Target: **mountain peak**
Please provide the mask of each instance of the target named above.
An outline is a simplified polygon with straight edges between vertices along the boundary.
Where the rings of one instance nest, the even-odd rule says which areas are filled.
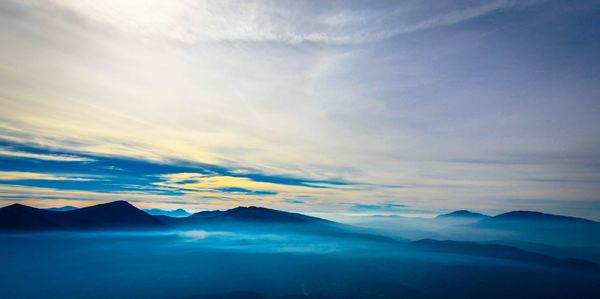
[[[477,219],[481,219],[489,217],[489,216],[479,213],[473,212],[466,210],[459,210],[448,213],[440,215],[435,218],[462,218]]]

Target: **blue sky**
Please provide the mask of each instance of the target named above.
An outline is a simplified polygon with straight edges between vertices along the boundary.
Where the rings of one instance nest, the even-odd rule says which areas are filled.
[[[113,199],[130,199],[140,206],[183,207],[195,210],[253,205],[316,213],[405,213],[469,209],[492,213],[518,209],[536,210],[600,219],[600,60],[599,5],[594,1],[380,1],[376,3],[352,1],[51,1],[4,2],[0,4],[0,160],[0,200],[8,204],[19,200],[39,206],[101,202]]]

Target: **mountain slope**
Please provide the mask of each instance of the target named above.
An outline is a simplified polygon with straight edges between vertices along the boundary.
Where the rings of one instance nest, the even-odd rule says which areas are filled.
[[[160,221],[135,207],[126,201],[116,201],[108,203],[96,205],[67,212],[63,212],[64,216],[69,227],[78,228],[88,228],[93,229],[129,227],[133,228],[138,227],[159,227],[163,225]]]
[[[64,212],[58,212],[39,209],[19,204],[15,204],[0,208],[0,230],[7,231],[51,230],[56,230],[63,229],[63,225],[56,220],[56,214]]]

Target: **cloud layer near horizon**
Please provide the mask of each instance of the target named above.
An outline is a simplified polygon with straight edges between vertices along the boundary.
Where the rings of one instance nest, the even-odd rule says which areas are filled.
[[[4,45],[0,50],[0,137],[9,145],[0,152],[0,158],[69,163],[93,163],[94,155],[139,159],[167,165],[180,162],[212,164],[242,173],[257,173],[310,180],[353,183],[309,192],[246,186],[243,180],[221,178],[211,190],[237,190],[248,204],[257,204],[255,191],[279,192],[269,204],[304,211],[337,211],[359,204],[383,206],[397,204],[426,209],[470,208],[485,211],[532,209],[594,217],[599,215],[600,174],[599,65],[598,7],[591,3],[566,4],[555,1],[459,1],[451,4],[435,1],[381,2],[370,6],[360,2],[148,1],[11,1],[0,4],[0,35]],[[60,151],[44,155],[14,149],[13,144]],[[84,178],[74,173],[37,173],[38,177]],[[215,207],[197,194],[184,202]],[[208,184],[200,177],[195,177],[194,187]],[[292,195],[315,197],[319,200],[302,200]],[[172,187],[173,181],[165,180],[157,183]],[[149,193],[147,203],[157,200]]]

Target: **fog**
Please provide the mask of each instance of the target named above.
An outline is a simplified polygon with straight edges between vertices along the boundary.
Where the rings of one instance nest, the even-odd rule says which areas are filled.
[[[508,245],[531,251],[562,258],[581,258],[600,263],[600,226],[596,223],[557,223],[540,221],[527,223],[511,221],[504,221],[490,225],[483,225],[472,219],[459,219],[421,218],[378,216],[371,217],[346,217],[345,221],[356,226],[373,229],[391,236],[413,241],[428,238],[442,240],[453,240]]]
[[[528,298],[532,297],[557,298],[561,297],[598,298],[600,290],[596,282],[600,280],[599,271],[539,264],[501,258],[423,250],[403,241],[391,242],[347,236],[340,237],[272,230],[260,232],[254,229],[239,231],[221,229],[217,230],[188,230],[153,232],[125,232],[6,234],[0,236],[0,287],[3,298],[35,298],[46,297],[69,298],[466,298]]]

